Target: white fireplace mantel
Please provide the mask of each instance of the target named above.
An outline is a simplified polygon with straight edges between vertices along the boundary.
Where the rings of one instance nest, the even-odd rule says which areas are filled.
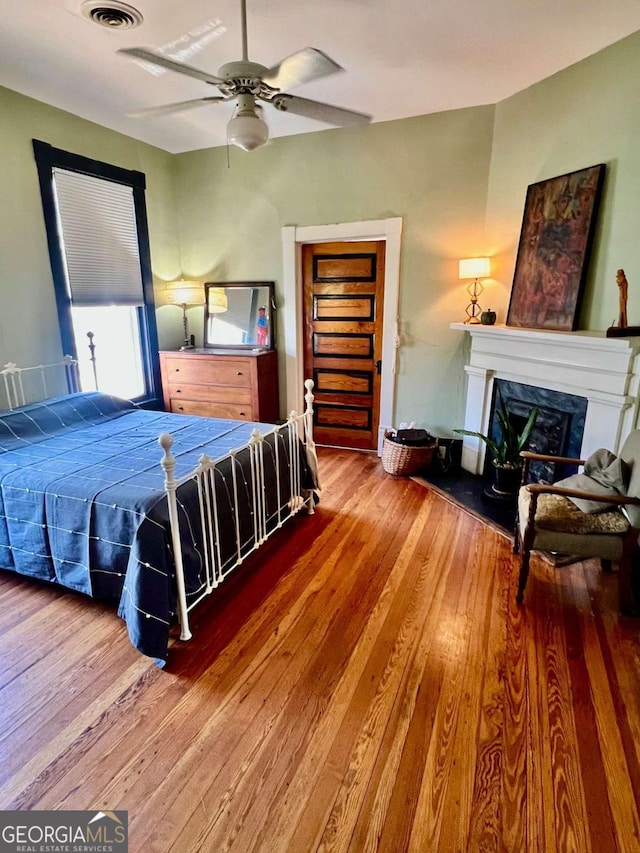
[[[581,454],[583,459],[599,447],[605,447],[616,453],[629,431],[636,427],[638,416],[640,377],[640,337],[607,338],[603,332],[588,331],[564,332],[475,324],[451,323],[450,328],[468,333],[471,339],[470,355],[465,369],[468,379],[464,428],[485,434],[489,431],[494,379],[501,379],[584,397],[588,402]],[[481,474],[484,464],[485,444],[474,437],[464,437],[462,463],[465,470]]]

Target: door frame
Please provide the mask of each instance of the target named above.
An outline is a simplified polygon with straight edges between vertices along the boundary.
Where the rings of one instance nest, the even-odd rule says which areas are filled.
[[[284,226],[281,230],[283,258],[283,292],[284,300],[281,313],[285,342],[286,411],[303,411],[303,316],[302,293],[302,245],[310,243],[382,240],[386,241],[385,268],[385,289],[383,313],[382,350],[382,368],[378,433],[378,456],[382,451],[384,431],[393,426],[396,384],[397,352],[400,345],[398,307],[399,298],[401,238],[403,221],[400,216],[386,219],[312,226]]]

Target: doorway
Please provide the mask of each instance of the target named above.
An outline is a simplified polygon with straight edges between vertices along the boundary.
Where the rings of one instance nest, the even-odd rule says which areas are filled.
[[[308,243],[302,246],[303,319],[304,339],[304,374],[314,380],[314,437],[319,444],[370,450],[376,449],[379,417],[379,397],[382,366],[382,324],[384,300],[385,241],[354,242]]]
[[[284,335],[284,380],[281,384],[286,396],[286,411],[303,409],[304,349],[302,290],[302,245],[316,242],[385,240],[384,276],[385,280],[384,313],[382,324],[382,373],[380,379],[380,410],[377,441],[378,455],[382,450],[384,430],[394,424],[397,351],[400,345],[398,325],[398,310],[402,217],[394,217],[386,219],[310,226],[286,226],[281,229],[283,260],[283,301],[280,313]]]

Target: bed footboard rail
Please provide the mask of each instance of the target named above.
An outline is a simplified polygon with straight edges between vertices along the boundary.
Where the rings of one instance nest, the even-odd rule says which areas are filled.
[[[158,438],[164,453],[161,463],[164,470],[170,529],[176,576],[176,589],[182,641],[190,639],[189,612],[289,519],[306,507],[309,514],[314,512],[314,490],[304,478],[309,471],[318,488],[317,460],[313,435],[313,381],[308,379],[305,383],[305,411],[301,414],[291,413],[284,424],[274,427],[263,435],[255,428],[248,443],[215,460],[206,455],[201,456],[197,468],[179,478],[175,477],[176,458],[171,453],[174,437],[165,433]],[[201,590],[188,602],[186,590],[183,539],[188,522],[180,511],[177,490],[190,481],[195,482],[202,542],[202,564],[205,577]],[[247,492],[253,530],[248,540],[243,538],[241,527],[241,493],[246,503]],[[230,535],[235,543],[235,553],[223,555],[221,547],[222,527],[228,540]],[[220,505],[220,489],[215,486],[223,471],[227,473],[224,507]],[[249,475],[244,474],[239,455],[248,460]],[[229,501],[232,507],[230,519],[226,513]],[[268,452],[271,464],[266,464],[265,456]],[[271,512],[267,495],[271,494]],[[230,470],[231,489],[227,482]]]

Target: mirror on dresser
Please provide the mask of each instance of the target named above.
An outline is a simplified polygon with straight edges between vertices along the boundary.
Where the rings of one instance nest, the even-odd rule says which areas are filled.
[[[244,349],[273,349],[275,345],[275,302],[273,282],[240,282],[205,282],[204,344],[205,348]]]

